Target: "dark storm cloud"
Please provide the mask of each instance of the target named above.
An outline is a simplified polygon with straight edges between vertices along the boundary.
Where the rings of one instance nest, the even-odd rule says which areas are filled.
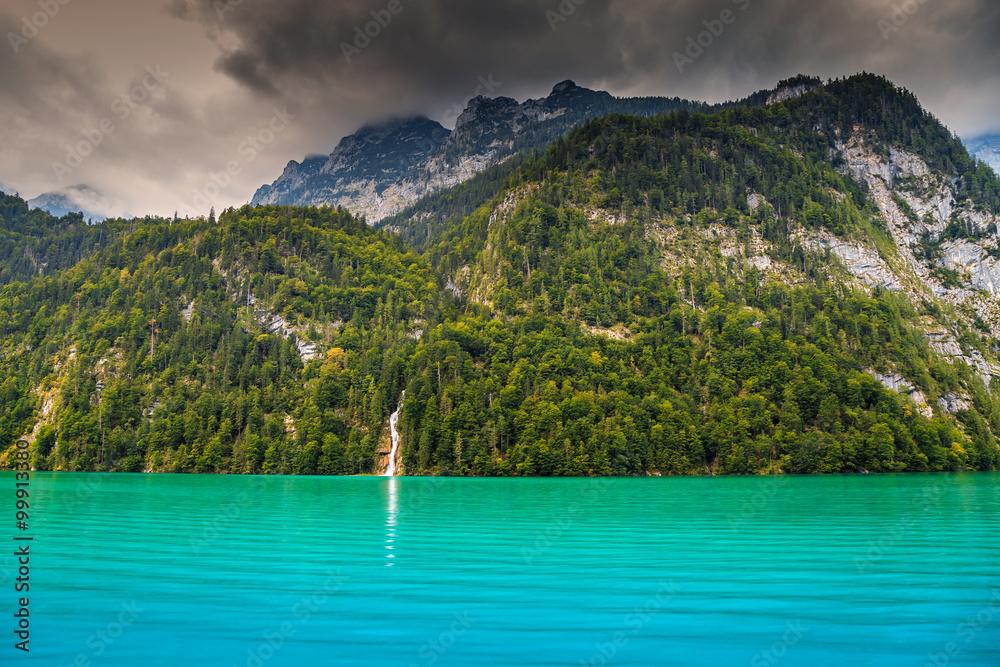
[[[371,22],[388,15],[389,0],[349,0],[335,3],[305,0],[278,3],[254,0],[176,0],[170,5],[173,15],[200,22],[219,47],[218,69],[252,90],[267,94],[287,93],[364,104],[372,111],[392,111],[394,106],[434,108],[442,97],[464,95],[479,75],[493,73],[508,84],[503,94],[539,93],[562,78],[576,77],[583,83],[619,91],[679,94],[717,99],[745,93],[801,71],[833,77],[866,69],[921,83],[941,94],[944,80],[954,81],[953,69],[963,69],[968,77],[992,77],[997,71],[996,33],[1000,28],[1000,6],[986,0],[937,1],[803,0],[630,1],[598,0],[527,1],[399,0],[399,10],[384,27]],[[725,10],[735,17],[702,53],[678,69],[676,54],[685,55],[689,42],[714,25]],[[368,25],[375,38],[358,35]],[[943,79],[934,86],[923,73]],[[887,34],[878,21],[885,20],[892,30]]]
[[[219,5],[213,0],[190,0],[181,6],[172,5],[173,14],[200,21],[221,51],[216,67],[249,88],[369,103],[374,110],[385,102],[433,106],[445,95],[448,107],[459,96],[474,88],[477,77],[503,73],[509,82],[508,95],[544,82],[549,86],[572,74],[594,78],[609,78],[621,70],[623,57],[618,37],[624,33],[624,19],[611,13],[611,0],[587,0],[554,32],[545,16],[546,6],[524,0],[478,3],[461,0],[400,0],[397,6],[386,0],[327,3],[316,0],[297,0],[280,4],[255,0],[244,0],[235,6]]]
[[[65,159],[66,149],[109,114],[110,103],[137,84],[147,66],[162,62],[174,75],[124,123],[116,120],[115,131],[66,181],[114,188],[132,210],[172,214],[237,158],[242,170],[213,202],[218,207],[246,202],[257,186],[278,176],[287,161],[312,153],[329,153],[340,139],[367,122],[420,112],[450,124],[468,99],[479,92],[516,98],[541,97],[564,78],[618,95],[668,95],[710,101],[739,98],[801,72],[833,78],[865,70],[880,73],[915,92],[926,107],[963,136],[1000,130],[1000,3],[990,0],[495,0],[164,0],[155,5],[117,0],[68,3],[43,31],[15,54],[7,37],[0,46],[0,179],[32,195],[56,186],[51,163]],[[288,129],[250,162],[242,161],[239,147],[278,111],[287,108],[294,118]],[[0,15],[0,35],[18,34],[22,16],[38,10],[34,0],[10,0],[13,15]]]

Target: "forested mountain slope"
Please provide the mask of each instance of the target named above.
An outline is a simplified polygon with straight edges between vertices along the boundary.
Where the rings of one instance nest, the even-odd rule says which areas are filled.
[[[81,214],[71,213],[62,218],[57,218],[38,208],[30,209],[24,200],[0,192],[0,286],[15,281],[22,281],[57,270],[71,267],[90,252],[104,230],[104,226],[92,226],[85,223]]]
[[[614,115],[587,123],[536,156],[437,195],[433,217],[416,212],[377,232],[342,210],[275,207],[233,209],[206,221],[145,220],[116,230],[73,267],[2,287],[0,294],[0,444],[27,434],[39,469],[328,474],[380,472],[386,465],[388,417],[406,390],[399,422],[403,474],[558,475],[994,470],[999,466],[1000,367],[996,364],[998,180],[906,92],[867,74],[768,105],[739,105],[706,115],[682,112],[650,118]]]

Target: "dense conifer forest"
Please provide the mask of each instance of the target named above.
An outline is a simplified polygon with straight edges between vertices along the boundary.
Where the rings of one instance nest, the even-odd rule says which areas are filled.
[[[879,148],[908,150],[955,179],[957,198],[978,212],[1000,213],[1000,182],[909,94],[879,77],[866,75],[828,83],[815,92],[773,106],[751,103],[694,114],[685,110],[649,118],[615,114],[584,124],[537,154],[522,155],[372,228],[343,209],[246,206],[196,220],[146,218],[87,225],[78,215],[55,219],[10,195],[0,198],[0,448],[9,467],[16,439],[30,437],[32,464],[38,470],[299,474],[371,474],[384,466],[389,417],[406,391],[399,420],[403,473],[478,476],[816,473],[993,470],[999,467],[1000,383],[935,353],[922,329],[928,321],[959,327],[962,346],[993,356],[990,328],[981,320],[968,327],[934,297],[857,285],[829,253],[803,242],[806,232],[890,247],[886,224],[865,186],[842,171],[835,147],[861,128]],[[909,379],[927,400],[928,410],[877,380],[875,373],[892,370]],[[965,408],[950,413],[937,405],[943,395],[966,395]],[[746,260],[755,254],[784,269],[777,276]],[[946,238],[976,236],[957,223]]]

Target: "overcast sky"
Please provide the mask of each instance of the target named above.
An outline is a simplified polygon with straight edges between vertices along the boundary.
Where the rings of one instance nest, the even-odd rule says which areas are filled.
[[[289,160],[332,151],[339,139],[366,123],[392,116],[419,113],[453,123],[455,109],[475,93],[481,77],[497,84],[496,94],[517,98],[544,97],[563,78],[618,95],[668,95],[708,101],[735,99],[801,72],[828,78],[873,70],[916,92],[927,108],[963,137],[1000,131],[1000,2],[985,0],[561,0],[335,0],[0,0],[0,182],[28,197],[80,182],[95,187],[133,214],[204,214],[203,197],[214,173],[223,187],[209,188],[207,200],[217,208],[246,203],[260,184],[273,182]],[[719,34],[700,36],[706,47],[678,65],[678,59],[707,28]],[[377,35],[366,42],[357,35],[366,28]]]

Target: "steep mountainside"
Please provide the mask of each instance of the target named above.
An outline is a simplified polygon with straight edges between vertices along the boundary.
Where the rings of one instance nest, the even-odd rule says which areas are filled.
[[[427,118],[409,118],[364,128],[343,140],[329,157],[309,157],[301,163],[291,161],[275,183],[261,187],[254,195],[252,205],[342,206],[373,223],[396,213],[430,193],[455,185],[525,149],[544,148],[550,141],[582,121],[615,112],[651,115],[676,109],[694,109],[703,106],[676,98],[645,98],[617,99],[605,92],[591,91],[566,80],[555,86],[549,97],[520,103],[506,96],[492,99],[480,96],[470,101],[452,131]]]
[[[447,225],[448,218],[463,217],[473,212],[478,206],[494,197],[504,186],[505,182],[530,155],[524,152],[513,158],[490,168],[475,178],[458,185],[423,197],[413,204],[377,223],[380,227],[401,233],[413,247],[423,250],[427,242],[438,235]],[[822,87],[820,79],[803,74],[780,82],[772,89],[759,91],[740,101],[711,105],[701,105],[700,110],[704,112],[724,110],[748,106],[767,106],[796,98]],[[657,98],[645,98],[654,104],[645,110],[653,110]],[[641,115],[656,115],[648,113]]]
[[[137,230],[105,237],[98,251],[69,270],[25,283],[13,283],[0,291],[0,442],[27,434],[33,443],[34,465],[40,469],[271,472],[357,473],[372,470],[375,444],[366,438],[370,427],[380,428],[388,413],[388,392],[398,393],[400,370],[385,353],[407,333],[398,323],[426,318],[435,313],[439,290],[428,266],[405,249],[399,239],[375,231],[344,212],[310,209],[280,211],[267,207],[228,212],[218,221],[146,220]],[[373,367],[383,383],[398,377],[390,386],[376,386],[369,375]],[[306,436],[301,457],[284,460]],[[355,363],[361,375],[352,383],[345,373]]]
[[[996,261],[1000,182],[909,94],[879,77],[865,75],[797,91],[769,104],[732,105],[709,114],[613,115],[594,120],[558,139],[542,154],[493,168],[431,199],[436,202],[378,232],[347,213],[325,208],[251,207],[223,212],[219,220],[111,222],[76,265],[0,289],[0,444],[27,435],[34,467],[48,469],[326,474],[379,472],[387,466],[389,414],[399,407],[403,474],[488,475],[562,475],[989,470],[1000,468],[1000,379]],[[3,215],[25,235],[27,212],[14,201]]]

